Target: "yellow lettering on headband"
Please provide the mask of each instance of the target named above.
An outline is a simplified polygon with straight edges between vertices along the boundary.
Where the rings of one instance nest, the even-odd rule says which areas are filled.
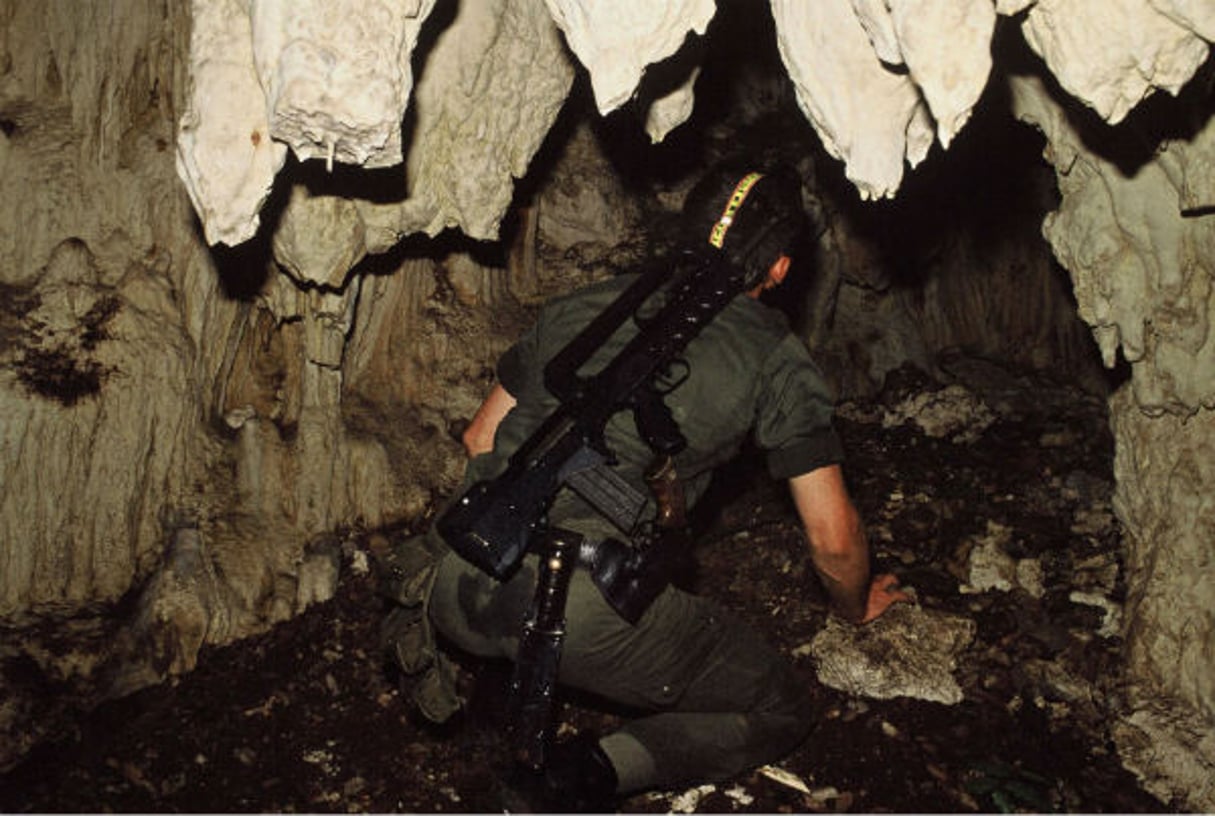
[[[752,187],[763,177],[763,173],[753,172],[743,177],[736,186],[721,216],[712,229],[709,238],[709,243],[719,249],[722,248],[726,234],[732,224],[736,213],[743,203]]]

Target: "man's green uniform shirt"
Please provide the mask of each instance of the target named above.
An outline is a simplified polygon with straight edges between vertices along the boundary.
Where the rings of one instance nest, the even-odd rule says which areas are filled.
[[[773,478],[790,478],[842,460],[842,448],[832,426],[833,398],[803,342],[792,333],[783,313],[740,294],[684,349],[683,364],[674,364],[658,391],[674,386],[664,399],[688,445],[676,458],[677,469],[684,482],[689,507],[705,491],[712,469],[734,457],[750,433],[757,445],[766,452],[768,469]],[[519,402],[498,427],[494,451],[473,461],[467,478],[473,481],[497,475],[509,457],[557,406],[558,402],[543,386],[544,365],[637,278],[626,274],[554,300],[544,307],[532,328],[500,358],[497,374],[504,388]],[[632,411],[622,410],[609,421],[606,442],[618,461],[613,467],[648,496],[642,474],[654,455],[637,432]],[[550,510],[550,522],[592,532],[604,530],[597,513],[565,489]],[[635,321],[627,320],[581,370],[581,374],[595,373],[610,361],[638,331]]]

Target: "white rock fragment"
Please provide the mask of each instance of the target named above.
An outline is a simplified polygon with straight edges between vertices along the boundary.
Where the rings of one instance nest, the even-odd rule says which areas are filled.
[[[370,574],[371,568],[371,562],[367,552],[363,550],[355,550],[351,558],[351,570],[354,575],[362,577]]]
[[[746,807],[754,803],[754,797],[748,794],[744,788],[740,785],[736,785],[723,791],[724,795],[739,806]]]
[[[250,4],[254,61],[265,95],[272,137],[288,144],[300,159],[323,158],[331,168],[334,161],[370,167],[392,166],[402,161],[401,125],[413,85],[410,58],[422,26],[435,1],[392,2],[387,0],[253,0]]]
[[[607,3],[590,0],[545,0],[553,19],[564,33],[569,47],[588,70],[599,112],[606,115],[628,100],[637,87],[647,66],[672,56],[685,41],[689,31],[703,35],[716,10],[715,0],[617,0]]]
[[[963,593],[978,593],[991,590],[1008,592],[1016,588],[1022,589],[1035,598],[1041,598],[1045,591],[1041,563],[1035,559],[1016,559],[1006,553],[1006,547],[1011,539],[1011,529],[993,521],[988,521],[986,533],[976,538],[970,551],[968,582],[959,586],[959,591]]]
[[[258,214],[286,157],[286,147],[271,138],[264,96],[253,66],[251,26],[245,3],[238,0],[196,0],[192,5],[193,25],[190,42],[190,77],[185,110],[178,123],[176,169],[200,218],[208,244],[239,244],[256,234],[260,221]]]
[[[1037,559],[1027,559],[1018,559],[1016,564],[1015,577],[1016,585],[1028,593],[1031,597],[1040,598],[1045,594],[1045,588],[1043,568],[1041,562]]]
[[[1040,0],[1027,14],[1022,30],[1027,43],[1040,55],[1063,87],[1111,123],[1120,122],[1131,109],[1157,88],[1176,94],[1206,60],[1210,48],[1203,39],[1157,10],[1148,0]],[[1211,11],[1202,16],[1208,20]]]
[[[1008,529],[989,522],[989,535],[995,532],[998,537],[989,537],[981,539],[972,550],[970,555],[968,583],[960,586],[960,591],[964,593],[977,593],[990,590],[1009,591],[1013,588],[1016,568],[1015,561],[1005,553],[1001,544],[1007,537]],[[993,526],[1000,528],[993,532]]]
[[[818,805],[822,806],[841,797],[841,793],[839,789],[834,786],[824,786],[813,789],[809,793],[809,798]]]
[[[760,774],[780,784],[806,794],[811,794],[811,789],[801,777],[781,767],[772,765],[765,765],[757,770]]]
[[[336,551],[322,551],[308,554],[300,563],[297,581],[296,609],[302,610],[313,604],[322,603],[331,599],[335,595],[339,579],[340,561]]]
[[[1112,601],[1104,595],[1092,592],[1080,591],[1074,591],[1069,594],[1069,600],[1075,603],[1096,607],[1104,612],[1102,623],[1097,633],[1100,637],[1106,638],[1119,637],[1122,633],[1122,609],[1120,605]]]
[[[865,626],[857,627],[832,617],[811,643],[809,650],[816,660],[819,680],[825,685],[853,694],[880,699],[910,697],[954,705],[962,700],[963,692],[953,675],[957,657],[972,641],[976,628],[973,620],[907,604],[895,604],[881,617]]]
[[[914,166],[925,157],[933,138],[932,126],[918,90],[910,78],[885,68],[870,45],[870,40],[848,0],[771,0],[780,55],[795,87],[798,103],[830,155],[845,161],[845,174],[866,200],[893,196],[902,181],[904,161]]]
[[[717,790],[716,786],[709,784],[704,784],[687,790],[679,794],[671,796],[667,800],[670,813],[692,813],[696,811],[701,801],[708,795]]]
[[[301,759],[308,764],[327,766],[334,761],[334,756],[331,751],[324,749],[311,749],[306,751],[301,755]]]
[[[936,438],[951,436],[954,442],[965,443],[973,442],[996,420],[996,416],[983,401],[963,386],[955,384],[938,390],[916,393],[886,411],[882,421],[883,428],[892,428],[911,422],[918,426],[926,435]]]

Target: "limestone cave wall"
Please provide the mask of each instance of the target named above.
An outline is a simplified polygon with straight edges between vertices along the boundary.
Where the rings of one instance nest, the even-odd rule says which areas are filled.
[[[1212,276],[1215,253],[1215,149],[1209,43],[1215,36],[1215,9],[1185,0],[937,2],[772,0],[770,19],[743,1],[593,4],[572,0],[301,2],[191,0],[35,4],[0,0],[0,629],[0,728],[6,765],[82,705],[190,670],[200,647],[248,635],[332,595],[345,534],[360,527],[421,523],[462,469],[458,432],[492,381],[492,364],[543,298],[639,262],[655,250],[698,167],[739,147],[795,162],[817,225],[814,284],[801,294],[801,326],[841,393],[867,393],[903,363],[958,377],[957,360],[983,357],[1109,388],[1100,364],[1131,372],[1111,395],[1120,517],[1128,540],[1127,668],[1133,688],[1117,732],[1124,760],[1161,794],[1215,807],[1215,646],[1211,418],[1215,405]],[[59,703],[32,686],[60,688]]]
[[[1042,231],[1060,260],[1071,272],[1080,314],[1091,327],[1107,366],[1122,358],[1130,364],[1131,380],[1110,399],[1115,438],[1116,513],[1124,526],[1128,551],[1127,656],[1132,711],[1116,732],[1125,762],[1154,779],[1159,792],[1192,791],[1191,800],[1210,808],[1213,792],[1210,771],[1215,694],[1215,619],[1209,610],[1215,587],[1210,569],[1215,529],[1210,494],[1215,387],[1215,346],[1211,333],[1215,235],[1211,173],[1215,135],[1212,100],[1213,76],[1208,69],[1178,97],[1156,100],[1130,116],[1127,131],[1103,141],[1093,141],[1093,119],[1058,102],[1038,78],[1020,77],[1015,85],[1016,115],[1040,128],[1047,138],[1046,154],[1058,174],[1062,205],[1045,220]]]

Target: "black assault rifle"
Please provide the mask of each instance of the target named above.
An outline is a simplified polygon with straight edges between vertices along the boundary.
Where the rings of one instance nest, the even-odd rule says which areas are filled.
[[[544,523],[546,512],[559,487],[567,483],[628,533],[627,520],[631,515],[635,526],[641,511],[635,490],[603,465],[615,461],[603,437],[608,420],[620,410],[633,410],[640,435],[658,455],[674,455],[686,444],[654,382],[678,359],[688,344],[732,299],[753,284],[740,269],[716,253],[706,257],[685,256],[682,270],[673,277],[663,304],[652,317],[638,317],[637,310],[669,278],[660,268],[649,271],[627,288],[545,367],[545,386],[562,402],[512,456],[505,470],[494,479],[474,484],[437,519],[437,530],[457,553],[490,575],[502,580],[511,575]],[[641,324],[638,333],[597,373],[583,378],[577,372],[629,317]]]

